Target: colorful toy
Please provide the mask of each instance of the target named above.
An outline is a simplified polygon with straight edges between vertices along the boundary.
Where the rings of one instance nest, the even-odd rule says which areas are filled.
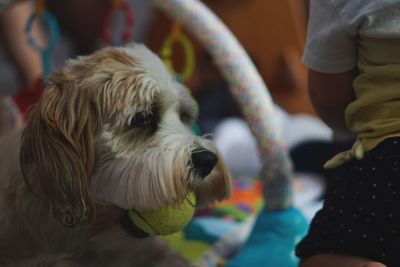
[[[105,43],[109,45],[122,45],[128,42],[132,38],[133,34],[133,29],[134,21],[133,12],[129,5],[125,1],[121,0],[112,0],[109,8],[105,11],[103,20],[102,29],[102,36]],[[124,27],[120,35],[121,36],[116,35],[112,36],[112,18],[118,11],[122,12],[124,20]]]
[[[138,212],[133,210],[129,211],[129,216],[132,222],[139,228],[143,231],[151,235],[169,235],[179,231],[183,229],[187,225],[194,215],[196,199],[195,194],[192,192],[187,195],[187,197],[181,202],[176,204],[158,208],[154,210]]]
[[[60,35],[59,27],[56,19],[54,15],[46,9],[45,0],[37,0],[35,12],[31,15],[26,26],[25,30],[28,36],[28,41],[29,45],[41,55],[44,75],[44,79],[46,82],[51,70],[51,56],[54,51],[59,39]],[[43,24],[47,26],[49,30],[50,35],[48,45],[45,47],[41,47],[34,39],[32,35],[32,28],[35,20],[41,20]]]
[[[240,177],[233,180],[233,186],[232,195],[230,199],[221,202],[216,204],[213,208],[213,212],[216,216],[220,217],[229,218],[233,220],[238,222],[242,222],[246,220],[250,217],[255,215],[259,213],[264,204],[264,201],[262,195],[262,187],[259,181],[254,180],[250,178]]]
[[[192,75],[194,71],[195,62],[195,58],[193,46],[188,37],[184,35],[179,25],[175,24],[172,29],[170,34],[167,37],[163,44],[161,49],[160,54],[164,61],[167,66],[171,72],[180,82],[184,82],[188,80]],[[182,72],[178,73],[174,68],[173,63],[171,59],[173,51],[174,44],[180,44],[183,49],[185,57],[185,65]]]

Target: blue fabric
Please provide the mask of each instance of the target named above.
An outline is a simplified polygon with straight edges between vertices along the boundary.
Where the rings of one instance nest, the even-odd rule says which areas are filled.
[[[218,218],[210,217],[199,217],[201,218],[196,218],[189,223],[184,230],[186,240],[193,240],[202,241],[207,243],[212,244],[217,241],[221,238],[231,233],[238,227],[239,223]]]
[[[252,231],[248,239],[238,253],[226,266],[229,267],[279,267],[294,267],[298,266],[299,260],[295,255],[294,250],[296,245],[303,237],[307,233],[308,225],[306,218],[296,209],[292,208],[281,211],[270,211],[264,210],[259,214]]]

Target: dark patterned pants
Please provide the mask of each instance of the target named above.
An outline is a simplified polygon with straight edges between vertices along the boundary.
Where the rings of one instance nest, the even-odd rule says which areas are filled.
[[[377,147],[367,153],[362,160],[354,159],[332,170],[334,173],[328,185],[326,198],[323,207],[316,215],[312,221],[309,232],[305,238],[299,243],[296,249],[296,255],[303,259],[314,255],[331,253],[355,255],[384,263],[389,267],[400,267],[400,138],[389,138],[380,143]]]

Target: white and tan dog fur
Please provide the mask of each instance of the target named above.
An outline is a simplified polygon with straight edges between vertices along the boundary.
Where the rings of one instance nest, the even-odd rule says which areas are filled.
[[[223,162],[211,141],[193,134],[190,127],[196,116],[196,105],[185,88],[173,79],[159,58],[142,45],[135,44],[121,48],[105,48],[91,55],[68,61],[67,67],[51,76],[50,81],[39,102],[33,109],[24,128],[11,131],[0,138],[0,266],[116,266],[121,267],[142,266],[190,266],[184,259],[156,237],[135,238],[119,222],[128,209],[142,211],[181,201],[190,190],[195,192],[198,206],[205,206],[229,196],[230,192],[229,176]]]

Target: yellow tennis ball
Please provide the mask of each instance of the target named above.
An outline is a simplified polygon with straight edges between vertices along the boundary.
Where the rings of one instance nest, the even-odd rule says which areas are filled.
[[[154,235],[167,235],[172,234],[181,230],[187,225],[194,215],[196,199],[195,194],[191,191],[182,202],[172,205],[165,206],[154,210],[138,212],[133,210],[129,211],[128,213],[131,220],[135,225],[143,231],[149,234]]]

